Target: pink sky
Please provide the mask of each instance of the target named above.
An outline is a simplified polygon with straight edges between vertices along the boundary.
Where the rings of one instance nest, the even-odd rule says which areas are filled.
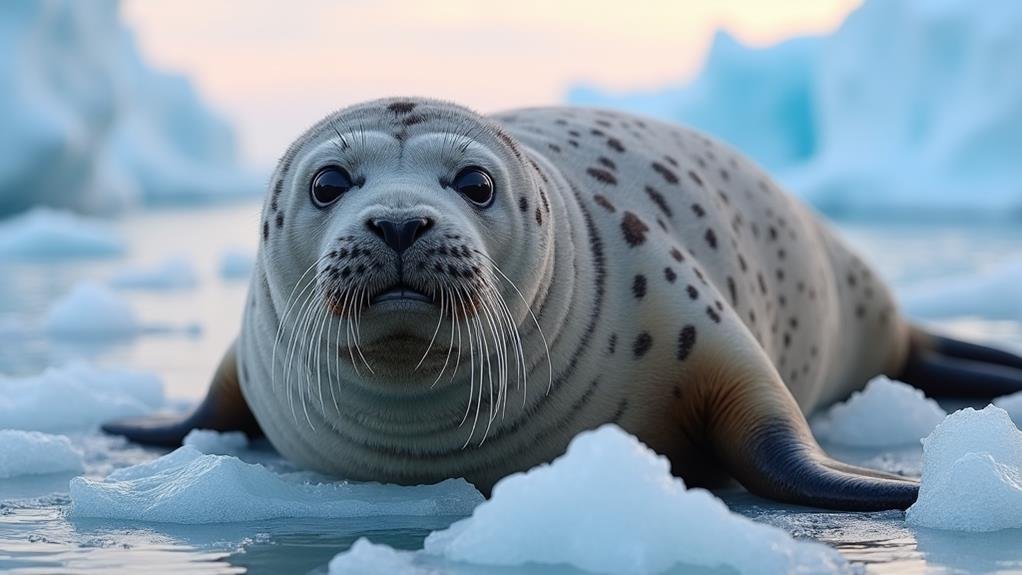
[[[384,0],[306,1],[237,0],[158,2],[127,0],[122,11],[151,63],[191,75],[203,96],[236,125],[244,158],[256,166],[270,166],[293,138],[322,115],[354,102],[390,95],[423,95],[451,99],[484,112],[519,106],[558,103],[572,84],[589,83],[617,90],[650,88],[690,78],[699,68],[714,31],[723,27],[748,45],[767,45],[794,35],[825,33],[834,29],[861,0],[718,0],[714,1],[648,0],[608,3],[591,0],[485,2],[477,0],[448,0],[441,2]]]

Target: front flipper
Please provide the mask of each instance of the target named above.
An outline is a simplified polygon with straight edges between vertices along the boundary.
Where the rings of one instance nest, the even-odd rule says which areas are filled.
[[[192,413],[186,416],[158,415],[130,418],[107,423],[100,427],[104,432],[115,435],[122,435],[135,442],[148,445],[174,447],[181,445],[183,438],[193,429],[209,429],[219,431],[243,431],[250,437],[260,437],[262,433],[240,390],[234,342],[228,349],[215,373],[205,399]]]
[[[718,368],[703,371],[697,384],[702,393],[697,395],[707,442],[728,472],[752,493],[768,498],[795,504],[841,510],[861,511],[908,508],[918,495],[918,482],[903,477],[841,463],[827,456],[812,436],[807,423],[794,399],[768,360],[757,350],[749,350],[750,358],[721,357],[710,363]]]

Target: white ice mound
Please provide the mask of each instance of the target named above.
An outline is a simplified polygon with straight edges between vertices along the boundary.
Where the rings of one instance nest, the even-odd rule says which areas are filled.
[[[249,278],[255,263],[255,258],[249,251],[237,248],[227,249],[221,256],[219,269],[221,277],[226,280],[240,280]]]
[[[76,477],[70,484],[71,516],[191,524],[221,523],[291,517],[331,518],[336,517],[466,515],[482,500],[482,496],[464,480],[450,479],[434,485],[402,486],[350,482],[314,483],[306,481],[307,474],[280,475],[259,464],[249,464],[231,456],[204,454],[190,446],[184,446],[173,452],[150,462],[114,471],[104,481]]]
[[[678,565],[731,568],[742,574],[777,573],[836,573],[849,568],[837,551],[818,543],[798,542],[781,529],[758,523],[729,511],[725,504],[704,489],[686,489],[682,481],[671,476],[668,460],[656,454],[616,426],[608,425],[575,437],[565,454],[553,462],[503,479],[494,488],[492,498],[476,508],[472,516],[426,537],[424,551],[412,558],[412,565],[429,565],[431,554],[455,563],[510,567],[523,564],[568,565],[591,573],[636,574],[661,573]],[[331,573],[354,573],[349,563],[363,561],[366,548],[340,555],[331,562]]]
[[[83,282],[74,286],[71,292],[53,304],[45,317],[44,326],[48,333],[55,336],[69,338],[95,337],[102,338],[118,338],[131,336],[137,333],[141,327],[131,306],[123,297],[104,286],[93,282]]]
[[[0,259],[40,260],[111,257],[121,255],[125,250],[125,244],[122,238],[111,230],[108,224],[100,220],[46,208],[37,208],[31,211],[0,221]]]
[[[982,532],[1010,528],[1022,528],[1022,433],[1013,423],[1005,411],[995,406],[988,406],[980,411],[967,408],[949,415],[924,441],[923,470],[918,500],[907,510],[906,521],[911,525],[949,530]]]
[[[64,431],[88,429],[110,419],[148,414],[164,404],[163,385],[159,378],[152,374],[116,369],[91,367],[82,363],[61,368],[51,368],[38,375],[14,378],[0,377],[0,428],[47,431]]]
[[[227,455],[234,454],[247,448],[248,440],[245,434],[239,431],[227,432],[220,432],[204,429],[193,429],[184,438],[183,445],[192,447],[202,453],[207,454]]]
[[[1018,392],[1013,394],[995,399],[992,404],[1006,411],[1010,417],[1018,427],[1022,428],[1022,392]]]
[[[227,124],[208,110],[185,78],[150,69],[142,60],[134,39],[119,19],[119,4],[113,0],[83,3],[70,0],[8,4],[0,15],[0,74],[5,80],[0,100],[0,213],[10,213],[39,204],[93,211],[117,209],[136,202],[205,201],[259,192],[259,182],[238,168],[234,137]]]
[[[195,288],[198,284],[198,276],[193,266],[189,260],[181,256],[172,256],[150,267],[132,268],[122,270],[114,274],[107,283],[114,287],[124,289],[164,290],[182,290]]]
[[[749,154],[814,205],[831,214],[894,214],[912,218],[928,215],[1018,217],[1022,204],[1018,186],[1022,171],[1022,84],[1012,65],[1022,60],[1022,3],[1009,1],[976,3],[969,0],[869,0],[851,14],[837,31],[827,37],[798,39],[762,49],[741,46],[725,34],[717,35],[703,70],[689,85],[669,86],[652,93],[614,95],[580,87],[568,95],[574,103],[619,107],[691,124],[715,134]]]
[[[813,433],[820,441],[856,447],[890,447],[915,444],[930,433],[948,414],[933,400],[926,397],[922,391],[904,383],[891,380],[884,376],[879,376],[869,381],[863,391],[853,393],[849,399],[830,408],[826,412],[814,417],[811,423]]]
[[[78,473],[84,471],[83,454],[73,446],[67,436],[46,434],[41,432],[4,429],[0,431],[0,480],[23,475],[40,475],[54,473]]]

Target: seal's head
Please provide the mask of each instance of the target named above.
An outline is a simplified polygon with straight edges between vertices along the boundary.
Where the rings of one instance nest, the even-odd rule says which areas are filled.
[[[493,122],[465,108],[435,100],[389,99],[346,108],[319,122],[293,144],[281,162],[263,213],[264,266],[279,324],[274,356],[286,378],[295,364],[333,379],[334,370],[353,385],[415,392],[451,384],[459,360],[465,378],[483,357],[495,356],[493,367],[514,378],[521,351],[516,328],[529,318],[528,304],[540,289],[553,240],[548,193],[525,150]]]

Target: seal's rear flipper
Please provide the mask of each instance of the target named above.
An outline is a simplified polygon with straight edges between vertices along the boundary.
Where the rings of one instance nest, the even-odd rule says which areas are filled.
[[[219,431],[243,431],[250,437],[260,437],[262,433],[240,390],[236,363],[235,344],[232,344],[221,361],[205,398],[195,411],[186,416],[156,415],[125,419],[104,424],[100,427],[106,433],[125,436],[130,440],[142,444],[167,447],[178,447],[191,429],[209,429]]]
[[[730,474],[755,495],[795,504],[833,509],[859,511],[908,508],[918,496],[918,484],[913,480],[875,470],[856,467],[833,460],[824,453],[811,434],[807,423],[793,397],[765,358],[746,362],[742,357],[700,377],[698,410],[702,411],[707,443]]]
[[[896,378],[916,387],[933,396],[990,398],[1022,391],[1022,357],[1005,351],[927,333],[917,328],[912,330],[909,354],[902,372]]]

